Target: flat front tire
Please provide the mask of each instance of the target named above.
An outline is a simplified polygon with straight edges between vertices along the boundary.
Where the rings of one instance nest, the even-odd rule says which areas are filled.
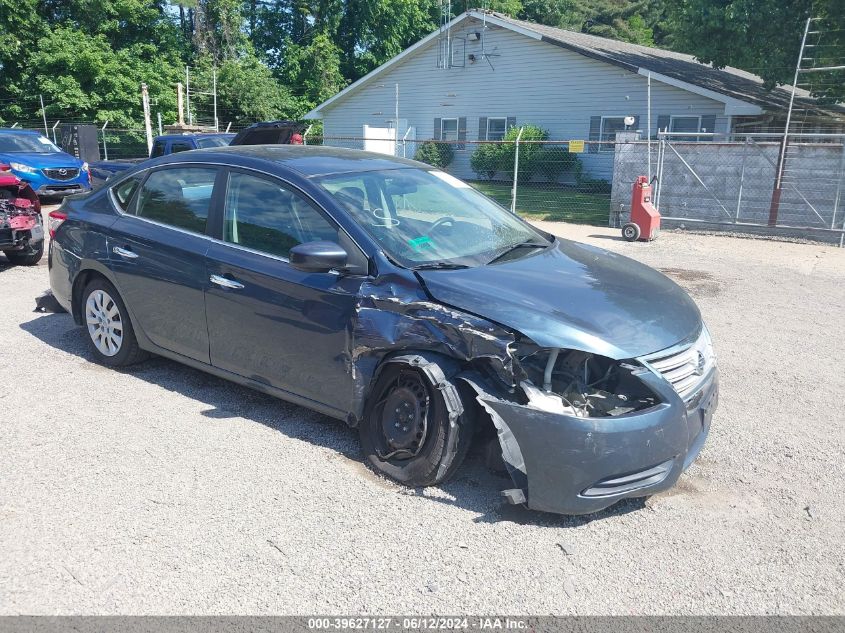
[[[427,371],[402,363],[390,363],[382,370],[372,390],[366,406],[364,418],[359,425],[360,440],[365,457],[370,466],[381,474],[410,487],[423,487],[439,484],[453,475],[465,458],[474,430],[474,417],[460,403],[460,395],[455,384],[444,378],[434,385]]]
[[[144,360],[148,355],[139,347],[128,312],[119,294],[112,284],[101,278],[96,278],[83,289],[81,310],[88,344],[95,358],[99,363],[113,367],[127,366]]]

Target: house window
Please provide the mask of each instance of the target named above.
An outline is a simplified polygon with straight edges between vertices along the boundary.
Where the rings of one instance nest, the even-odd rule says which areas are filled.
[[[489,141],[502,141],[507,130],[507,117],[498,117],[494,118],[492,117],[487,119],[486,140]]]
[[[691,116],[687,115],[681,116],[676,116],[672,115],[670,119],[670,132],[675,133],[697,133],[701,131],[701,116]],[[695,141],[699,138],[695,136],[673,136],[672,139],[678,141]],[[707,131],[712,133],[712,130]]]
[[[608,141],[611,143],[599,145],[599,152],[614,152],[616,147],[612,144],[616,139],[616,133],[626,130],[624,121],[625,117],[607,116],[602,116],[601,120],[600,141]]]
[[[441,121],[441,133],[440,138],[445,141],[458,141],[458,118],[443,118]]]

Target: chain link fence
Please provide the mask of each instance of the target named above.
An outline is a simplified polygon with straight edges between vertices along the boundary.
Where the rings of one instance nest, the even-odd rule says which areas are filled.
[[[306,136],[305,143],[372,151],[418,160],[437,167],[467,182],[505,207],[527,218],[544,220],[606,225],[610,206],[615,142],[555,140],[513,142],[509,141],[432,140],[396,139],[390,136],[373,138],[330,136]]]
[[[845,230],[845,134],[789,134],[786,145],[772,134],[751,134],[721,140],[716,134],[696,142],[673,134],[663,134],[651,145],[652,169],[655,179],[654,200],[667,226],[798,236],[842,243]],[[618,143],[615,154],[613,186],[609,222],[611,226],[621,226],[630,215],[631,183],[648,165],[648,142]]]

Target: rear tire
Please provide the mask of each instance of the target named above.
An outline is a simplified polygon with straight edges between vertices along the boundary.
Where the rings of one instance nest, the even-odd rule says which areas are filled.
[[[641,232],[639,225],[632,223],[626,223],[622,228],[622,233],[623,237],[626,241],[633,242],[637,241],[640,238]]]
[[[33,247],[31,243],[27,243],[25,247],[21,250],[11,251],[6,251],[5,253],[10,262],[14,265],[23,266],[31,266],[35,265],[42,259],[44,251],[44,240],[42,239]]]
[[[83,290],[81,310],[87,341],[96,361],[109,367],[121,367],[131,365],[146,359],[150,355],[139,347],[126,307],[114,286],[105,279],[98,277],[91,281]]]
[[[446,378],[436,387],[422,370],[406,364],[392,363],[384,368],[372,389],[359,430],[361,445],[368,463],[378,472],[398,482],[411,487],[424,487],[439,484],[453,475],[465,458],[474,432],[474,418],[466,408],[459,414],[451,414],[442,392],[446,392],[450,402],[461,403],[457,386]]]

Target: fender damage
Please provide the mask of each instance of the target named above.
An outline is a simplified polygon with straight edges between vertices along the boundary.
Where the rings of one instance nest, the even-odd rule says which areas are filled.
[[[664,378],[635,362],[627,367],[654,397],[637,406],[618,407],[608,415],[606,410],[592,414],[559,404],[567,399],[537,386],[542,381],[522,364],[518,349],[527,341],[519,333],[475,315],[434,302],[412,280],[397,276],[363,284],[350,329],[347,361],[354,385],[353,410],[348,421],[354,426],[361,419],[368,390],[384,361],[407,363],[426,371],[435,386],[460,380],[474,390],[478,402],[495,426],[503,458],[515,487],[502,492],[506,501],[538,510],[566,514],[582,514],[598,511],[624,498],[649,495],[672,486],[703,446],[718,397],[718,373],[714,366],[693,398],[683,401]],[[453,420],[462,412],[460,398],[448,399]],[[618,401],[605,407],[630,404]]]

